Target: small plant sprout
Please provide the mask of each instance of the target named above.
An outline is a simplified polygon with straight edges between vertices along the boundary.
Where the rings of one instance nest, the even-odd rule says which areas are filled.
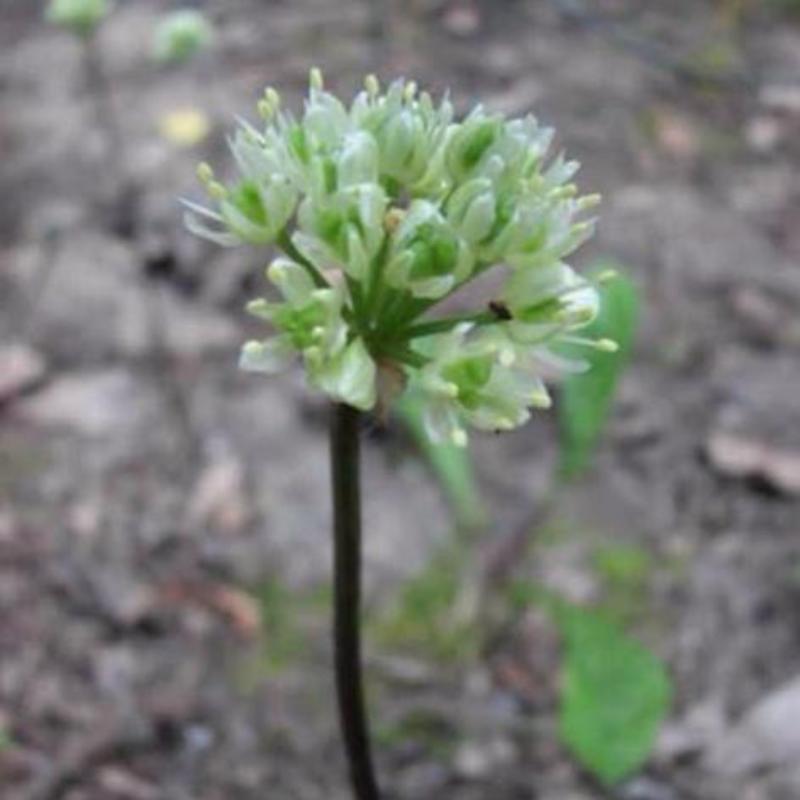
[[[210,46],[214,37],[212,25],[202,13],[193,9],[182,9],[170,13],[163,17],[156,28],[153,41],[153,57],[161,64],[178,64],[186,62],[198,53]]]
[[[122,233],[129,234],[133,224],[128,206],[132,204],[133,195],[132,188],[127,182],[125,166],[128,162],[122,125],[116,112],[112,88],[109,81],[98,39],[100,25],[114,7],[108,0],[52,0],[46,12],[46,18],[51,22],[65,28],[75,34],[80,43],[86,86],[94,104],[97,128],[104,133],[107,145],[105,154],[106,168],[102,172],[98,185],[97,204],[102,207],[103,214],[111,217],[112,226]]]
[[[110,5],[108,0],[51,0],[46,12],[47,19],[54,24],[64,27],[81,37],[88,37],[92,35],[100,23],[110,11]]]
[[[226,184],[204,163],[197,171],[210,199],[210,208],[187,201],[187,228],[221,245],[273,245],[281,251],[266,271],[267,280],[277,289],[277,299],[253,299],[247,310],[272,328],[272,335],[244,344],[240,364],[246,370],[273,374],[301,360],[310,384],[332,400],[331,453],[334,502],[334,634],[340,714],[356,798],[368,800],[379,796],[372,768],[363,704],[359,647],[360,523],[358,428],[361,412],[383,411],[409,386],[422,399],[424,428],[431,440],[465,446],[469,430],[508,431],[525,423],[533,409],[551,406],[545,379],[584,370],[585,362],[558,352],[563,343],[612,351],[614,342],[582,338],[576,332],[596,317],[600,298],[595,283],[581,276],[564,260],[592,234],[594,222],[585,215],[599,203],[597,195],[581,196],[572,180],[578,163],[548,155],[553,133],[530,116],[508,120],[479,106],[459,121],[447,96],[438,102],[411,81],[398,80],[383,91],[373,75],[348,107],[324,88],[320,71],[313,69],[305,107],[299,117],[284,109],[277,91],[268,89],[257,107],[263,123],[257,128],[243,121],[230,141],[239,176]],[[491,269],[503,276],[499,291],[461,314],[436,313],[443,301]]]

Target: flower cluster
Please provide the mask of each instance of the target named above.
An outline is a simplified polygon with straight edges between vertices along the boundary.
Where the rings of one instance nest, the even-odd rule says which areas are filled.
[[[211,44],[214,34],[211,24],[201,12],[194,9],[181,9],[167,14],[159,23],[154,33],[153,50],[154,59],[162,63],[183,63]]]
[[[594,284],[581,277],[563,260],[591,235],[594,223],[581,216],[598,202],[598,196],[579,196],[571,180],[578,164],[547,156],[553,133],[531,117],[509,120],[478,107],[458,122],[447,97],[438,104],[412,82],[396,81],[384,93],[372,75],[349,107],[324,90],[320,73],[312,69],[308,99],[299,118],[282,109],[278,93],[269,88],[258,106],[264,125],[257,129],[242,122],[230,144],[240,175],[231,185],[221,183],[206,163],[197,170],[214,208],[187,202],[187,225],[192,231],[224,246],[274,244],[284,252],[267,269],[267,278],[278,290],[279,298],[250,302],[249,311],[270,325],[276,335],[243,346],[241,367],[271,373],[302,357],[310,382],[336,400],[364,410],[385,404],[409,383],[426,396],[426,426],[433,440],[466,443],[466,425],[485,430],[508,430],[526,422],[531,408],[551,405],[544,379],[584,368],[584,363],[558,355],[558,344],[568,341],[611,351],[613,342],[581,339],[574,332],[596,316],[599,298]],[[435,316],[436,305],[493,267],[505,276],[501,289],[483,308],[452,316]]]
[[[51,0],[46,12],[47,19],[51,22],[66,28],[78,35],[84,37],[91,35],[110,10],[108,0]]]

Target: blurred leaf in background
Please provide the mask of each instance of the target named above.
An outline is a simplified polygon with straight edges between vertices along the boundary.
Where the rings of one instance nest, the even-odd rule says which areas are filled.
[[[455,515],[458,525],[467,528],[478,528],[483,526],[487,520],[485,507],[476,480],[469,449],[449,444],[436,444],[431,442],[425,430],[422,416],[424,407],[424,403],[420,395],[409,390],[396,403],[395,408],[400,418],[410,432],[415,442],[431,466]]]
[[[588,464],[592,452],[601,434],[611,408],[619,379],[629,357],[635,335],[639,302],[638,292],[632,281],[623,274],[624,268],[612,262],[605,261],[595,265],[594,273],[613,270],[618,273],[615,278],[601,284],[601,311],[593,323],[582,331],[587,337],[613,339],[618,345],[618,352],[588,351],[584,348],[575,348],[574,355],[589,362],[590,367],[586,372],[570,376],[563,385],[559,405],[559,416],[561,452],[560,471],[563,476],[572,477],[584,470]]]
[[[650,555],[642,546],[633,543],[616,542],[604,544],[593,553],[593,568],[603,587],[601,601],[603,612],[615,622],[624,626],[632,624],[648,616],[651,610],[649,601],[648,590],[653,577],[654,565]]]
[[[776,10],[800,17],[800,0],[771,0],[771,4]]]
[[[669,709],[672,695],[672,687],[664,665],[648,650],[600,615],[583,609],[562,605],[556,616],[565,641],[565,652],[559,726],[561,738],[581,764],[605,784],[611,785],[632,774],[646,761],[653,747],[659,728]]]
[[[479,649],[481,640],[479,628],[473,614],[467,613],[463,603],[468,564],[468,556],[458,542],[453,542],[434,556],[422,572],[405,583],[392,604],[385,613],[373,619],[371,623],[371,633],[384,648],[406,650],[418,656],[424,655],[443,663],[457,663],[473,659]]]

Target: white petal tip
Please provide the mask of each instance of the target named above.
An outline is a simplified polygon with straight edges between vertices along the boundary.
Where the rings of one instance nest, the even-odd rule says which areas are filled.
[[[531,405],[536,408],[543,409],[548,409],[552,407],[552,400],[549,395],[543,392],[539,392],[531,396]]]
[[[619,351],[619,346],[617,342],[610,339],[604,338],[596,341],[596,346],[598,350],[609,353],[615,353]]]
[[[466,432],[460,429],[452,431],[451,438],[451,442],[456,446],[462,448],[466,447],[468,442],[468,438]]]

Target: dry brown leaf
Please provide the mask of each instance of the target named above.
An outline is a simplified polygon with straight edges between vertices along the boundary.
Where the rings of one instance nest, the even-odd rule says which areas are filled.
[[[262,627],[262,620],[260,608],[253,596],[239,589],[232,587],[219,585],[212,588],[209,595],[209,601],[212,608],[226,618],[240,635],[246,638],[252,638],[256,636]]]
[[[707,443],[707,450],[710,461],[721,474],[738,478],[758,478],[777,491],[792,495],[800,495],[800,451],[783,449],[747,436],[721,431],[711,433]]]
[[[198,606],[219,615],[229,622],[238,634],[248,639],[256,636],[262,627],[261,611],[258,603],[252,595],[236,587],[207,582],[175,580],[163,585],[160,594],[163,602],[179,605]]]
[[[190,529],[208,525],[225,533],[238,534],[246,525],[251,517],[244,486],[244,473],[241,463],[233,457],[210,463],[201,473],[192,492],[186,509],[185,524]]]
[[[755,287],[743,286],[736,289],[731,296],[731,304],[735,313],[756,337],[761,341],[772,344],[779,343],[794,346],[800,343],[800,323],[792,307],[793,298],[779,300],[771,294]]]
[[[652,120],[655,137],[661,149],[670,155],[683,160],[690,160],[695,158],[699,151],[699,136],[696,126],[686,117],[671,109],[665,108],[654,109]]]
[[[46,365],[43,357],[35,350],[23,344],[13,344],[0,347],[0,403],[7,402],[34,387],[46,376]]]

